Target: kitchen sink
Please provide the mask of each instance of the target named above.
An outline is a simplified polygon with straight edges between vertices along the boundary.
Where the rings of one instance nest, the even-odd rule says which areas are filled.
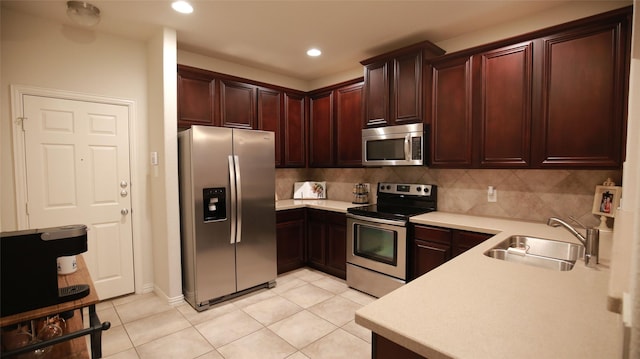
[[[584,247],[578,244],[522,235],[515,235],[506,239],[484,253],[488,257],[501,260],[520,263],[533,266],[562,271],[567,271],[573,269],[576,261],[584,256]]]

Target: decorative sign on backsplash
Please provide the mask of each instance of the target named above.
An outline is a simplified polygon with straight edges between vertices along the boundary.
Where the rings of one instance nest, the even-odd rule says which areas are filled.
[[[326,182],[321,182],[308,181],[304,182],[294,182],[294,199],[326,199]]]

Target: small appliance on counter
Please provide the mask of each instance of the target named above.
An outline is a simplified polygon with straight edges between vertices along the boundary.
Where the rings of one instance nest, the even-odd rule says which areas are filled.
[[[294,199],[326,199],[326,182],[307,181],[305,182],[294,182]]]
[[[354,185],[353,192],[354,197],[352,203],[355,204],[368,204],[369,202],[369,184],[365,183],[358,183]]]
[[[34,229],[0,233],[0,273],[1,297],[0,316],[6,316],[82,298],[89,295],[90,289],[89,284],[80,284],[59,288],[58,281],[57,258],[65,256],[73,256],[87,251],[87,227],[82,224],[40,229]]]

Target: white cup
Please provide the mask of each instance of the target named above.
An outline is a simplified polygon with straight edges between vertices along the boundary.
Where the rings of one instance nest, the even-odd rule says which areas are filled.
[[[72,256],[65,256],[57,258],[57,273],[60,275],[64,275],[73,273],[77,271],[77,263],[75,254]]]

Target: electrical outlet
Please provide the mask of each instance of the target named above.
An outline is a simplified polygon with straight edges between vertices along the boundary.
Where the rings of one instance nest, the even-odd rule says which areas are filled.
[[[487,195],[487,201],[490,202],[497,202],[497,190],[496,188],[492,186],[488,186]]]

